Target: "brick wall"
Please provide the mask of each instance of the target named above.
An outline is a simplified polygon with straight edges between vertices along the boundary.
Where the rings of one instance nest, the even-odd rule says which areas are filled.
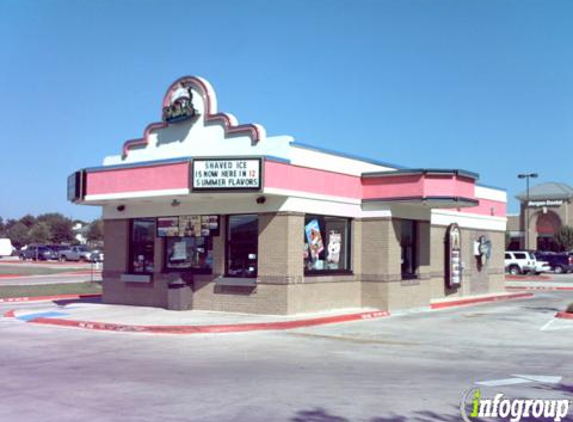
[[[353,275],[303,276],[304,215],[295,213],[266,213],[259,216],[258,278],[256,287],[218,285],[214,280],[225,273],[225,219],[221,218],[221,235],[214,238],[213,275],[184,275],[193,287],[193,309],[266,314],[290,314],[344,308],[371,307],[387,310],[427,307],[432,299],[502,291],[504,287],[503,263],[504,233],[462,229],[462,259],[466,264],[461,288],[450,290],[444,286],[446,227],[432,226],[426,221],[418,222],[419,262],[418,279],[403,281],[401,275],[400,220],[385,218],[355,219],[352,223],[351,258]],[[163,239],[155,239],[155,272],[150,283],[127,283],[120,281],[120,275],[128,272],[128,252],[129,220],[106,220],[105,225],[104,302],[167,307],[167,285],[178,273],[163,274]],[[493,256],[489,263],[480,270],[473,255],[473,242],[481,235],[487,235],[493,243]]]

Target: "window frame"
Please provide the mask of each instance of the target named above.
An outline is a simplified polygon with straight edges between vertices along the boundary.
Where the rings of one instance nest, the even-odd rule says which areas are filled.
[[[128,273],[134,275],[153,275],[156,269],[155,256],[155,242],[157,238],[156,233],[156,229],[157,223],[155,218],[151,217],[143,217],[139,218],[131,218],[129,221],[128,253],[127,255],[128,261]],[[145,220],[154,222],[155,228],[153,231],[153,271],[135,271],[134,268],[134,258],[133,260],[134,244],[133,239],[135,220]]]
[[[259,227],[260,215],[257,213],[241,213],[237,214],[229,214],[225,216],[225,245],[224,249],[225,253],[224,262],[224,278],[242,278],[255,279],[258,277],[259,263]],[[230,251],[232,240],[230,242],[230,229],[231,231],[230,219],[235,216],[255,216],[257,220],[257,232],[255,244],[256,244],[256,267],[254,275],[249,276],[239,275],[233,275],[229,273],[229,269]],[[250,242],[241,242],[244,243],[252,243]]]
[[[172,237],[165,237],[162,242],[163,252],[162,273],[186,273],[202,275],[209,275],[213,274],[213,262],[211,268],[170,268],[167,266],[168,262],[167,255],[168,251],[167,244],[168,240],[177,238],[178,239],[191,238],[191,236],[176,236]],[[211,237],[211,250],[213,253],[214,247],[214,241],[213,236],[199,236],[206,238]],[[213,260],[215,258],[212,256]]]
[[[413,272],[411,273],[405,273],[402,268],[403,263],[401,262],[401,280],[414,280],[419,279],[420,275],[419,274],[419,255],[420,251],[419,240],[419,221],[412,219],[400,219],[400,229],[401,227],[400,236],[400,260],[402,261],[402,252],[404,247],[402,245],[402,240],[403,232],[402,228],[405,221],[411,222],[413,228],[412,232],[413,258],[413,266],[412,264]]]
[[[310,217],[310,219],[323,217],[324,218],[337,218],[346,221],[347,236],[346,251],[346,257],[348,265],[346,269],[327,269],[319,270],[313,269],[309,270],[307,269],[303,259],[303,272],[305,277],[308,276],[312,277],[321,276],[353,275],[352,254],[352,223],[353,219],[349,217],[343,217],[330,215],[316,214],[304,214],[303,231],[303,247],[306,242],[306,233],[304,232],[304,228],[307,224],[306,220]]]

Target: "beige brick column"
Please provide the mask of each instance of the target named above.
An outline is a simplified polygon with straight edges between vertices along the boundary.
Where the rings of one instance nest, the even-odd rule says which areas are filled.
[[[258,276],[259,284],[286,284],[302,282],[303,273],[304,215],[296,213],[267,213],[259,215]]]
[[[360,247],[361,251],[360,274],[362,285],[362,306],[388,310],[389,306],[388,299],[388,282],[399,282],[401,278],[400,256],[399,223],[388,218],[372,218],[370,219],[362,219],[360,223],[362,236]]]
[[[258,272],[257,289],[257,313],[284,314],[289,313],[289,286],[302,283],[303,279],[303,245],[304,215],[300,213],[283,213],[279,212],[259,214]]]
[[[102,299],[104,303],[125,303],[125,292],[124,283],[120,281],[120,276],[128,271],[128,249],[129,227],[129,220],[124,219],[118,220],[104,220],[104,255],[105,257],[103,265],[103,295]]]
[[[430,222],[419,221],[418,224],[418,274],[420,280],[429,280],[431,277],[431,260],[432,256]]]

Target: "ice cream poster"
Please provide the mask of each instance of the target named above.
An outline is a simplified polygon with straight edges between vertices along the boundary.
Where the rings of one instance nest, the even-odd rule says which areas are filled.
[[[317,219],[312,219],[305,227],[305,231],[307,239],[309,246],[311,258],[314,260],[318,259],[320,253],[324,250],[324,246],[321,234],[319,224]]]
[[[330,231],[328,236],[327,257],[327,262],[332,263],[338,265],[340,260],[341,243],[342,237],[340,232]]]

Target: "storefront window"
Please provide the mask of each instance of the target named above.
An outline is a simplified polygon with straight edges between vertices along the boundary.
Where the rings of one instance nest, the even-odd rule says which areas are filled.
[[[152,273],[154,270],[154,252],[155,230],[155,219],[134,219],[132,221],[130,245],[129,244],[130,258],[130,271],[133,273]]]
[[[227,275],[233,277],[256,277],[257,273],[258,235],[258,215],[234,215],[228,217],[227,232]]]
[[[213,242],[211,237],[169,237],[165,239],[165,271],[190,271],[200,273],[211,273],[213,264],[212,247]]]
[[[332,272],[350,272],[350,219],[337,217],[307,215],[305,219],[304,236],[304,265],[306,274]]]
[[[415,220],[401,220],[401,270],[403,279],[411,279],[417,277],[417,226]]]

